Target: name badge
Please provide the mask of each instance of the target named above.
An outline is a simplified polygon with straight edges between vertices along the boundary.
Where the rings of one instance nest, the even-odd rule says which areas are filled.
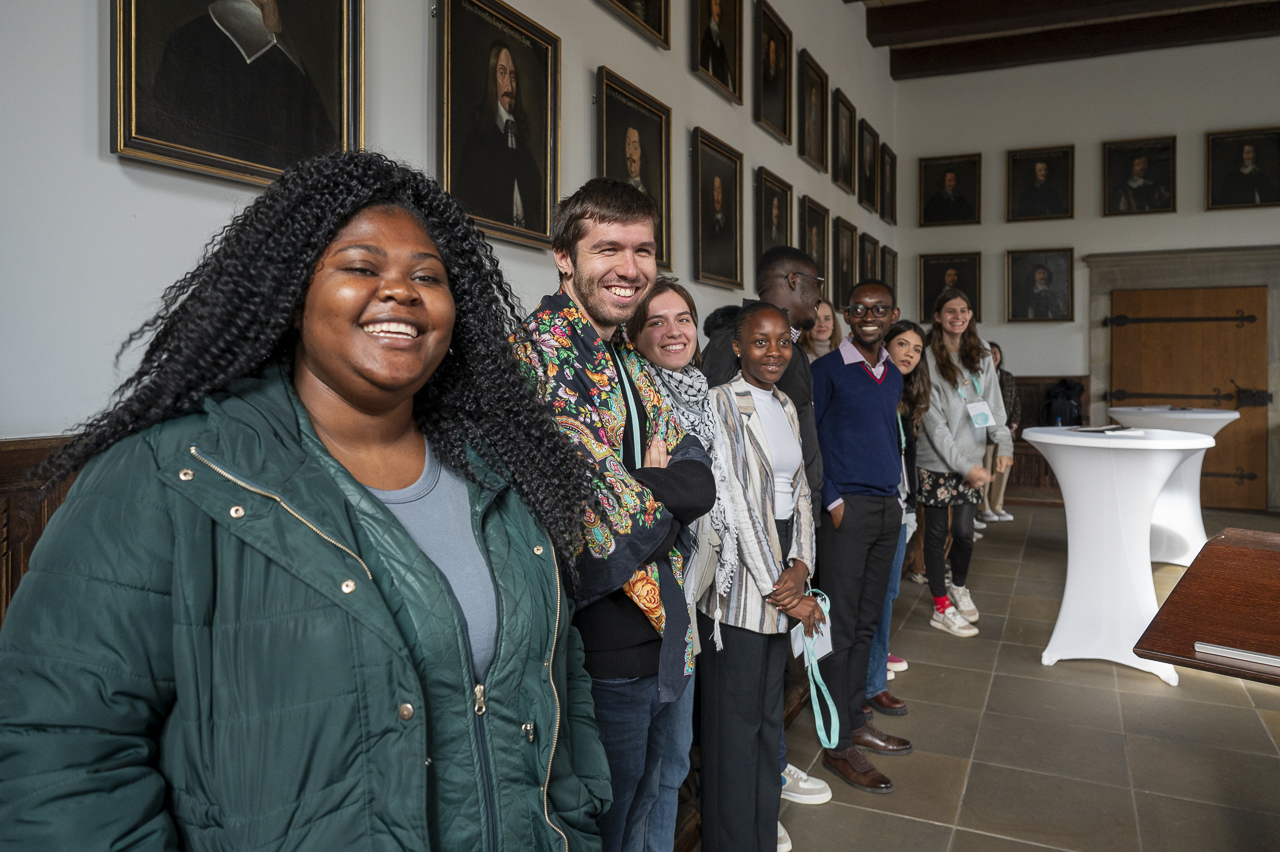
[[[975,427],[984,428],[988,427],[994,424],[994,416],[988,404],[985,400],[980,400],[966,405],[972,422]]]

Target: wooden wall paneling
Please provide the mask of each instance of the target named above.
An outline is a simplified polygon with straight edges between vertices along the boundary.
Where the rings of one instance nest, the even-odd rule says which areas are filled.
[[[1038,450],[1019,436],[1015,437],[1014,462],[1006,492],[1005,503],[1011,505],[1062,505],[1060,487],[1050,467]],[[1047,392],[1063,378],[1070,378],[1083,384],[1085,389],[1082,395],[1082,415],[1084,424],[1089,425],[1089,413],[1087,403],[1089,396],[1089,376],[1021,377],[1015,379],[1023,413],[1020,430],[1039,426],[1038,413],[1047,398]]]
[[[53,513],[65,498],[70,482],[65,482],[37,504],[34,499],[42,482],[32,477],[33,469],[67,441],[64,437],[8,440],[0,440],[0,624],[2,624],[10,602],[22,577],[28,570],[30,555]]]

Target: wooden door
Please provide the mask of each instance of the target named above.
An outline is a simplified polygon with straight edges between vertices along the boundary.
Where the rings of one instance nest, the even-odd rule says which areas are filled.
[[[1112,291],[1111,344],[1111,388],[1107,398],[1111,405],[1159,405],[1235,409],[1242,415],[1216,435],[1217,445],[1205,454],[1201,484],[1202,506],[1266,510],[1267,472],[1267,287]]]

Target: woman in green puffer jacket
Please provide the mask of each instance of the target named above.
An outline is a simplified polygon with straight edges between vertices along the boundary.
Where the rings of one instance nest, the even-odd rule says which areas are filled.
[[[374,154],[344,152],[295,165],[220,233],[196,269],[167,291],[161,311],[133,336],[151,335],[141,366],[108,409],[89,421],[47,468],[55,482],[84,467],[42,538],[0,633],[0,848],[34,850],[598,850],[595,819],[609,804],[608,770],[557,559],[580,547],[583,508],[591,499],[590,474],[519,373],[506,337],[519,327],[514,299],[486,242],[455,202],[422,174]]]

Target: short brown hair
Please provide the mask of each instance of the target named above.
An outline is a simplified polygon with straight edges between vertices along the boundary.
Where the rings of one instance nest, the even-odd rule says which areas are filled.
[[[660,215],[656,204],[646,193],[631,184],[611,178],[599,177],[588,181],[575,192],[557,204],[552,215],[552,249],[566,253],[576,263],[577,244],[584,238],[590,222],[605,223],[629,223],[647,220],[652,223],[656,239],[660,223]]]
[[[695,329],[694,339],[695,345],[695,352],[691,363],[700,370],[702,357],[699,340],[696,331],[699,320],[698,310],[693,298],[684,286],[678,283],[678,278],[666,275],[659,275],[639,304],[635,312],[625,326],[627,339],[634,345],[648,320],[650,304],[655,297],[667,292],[674,292],[682,298],[691,313]]]

